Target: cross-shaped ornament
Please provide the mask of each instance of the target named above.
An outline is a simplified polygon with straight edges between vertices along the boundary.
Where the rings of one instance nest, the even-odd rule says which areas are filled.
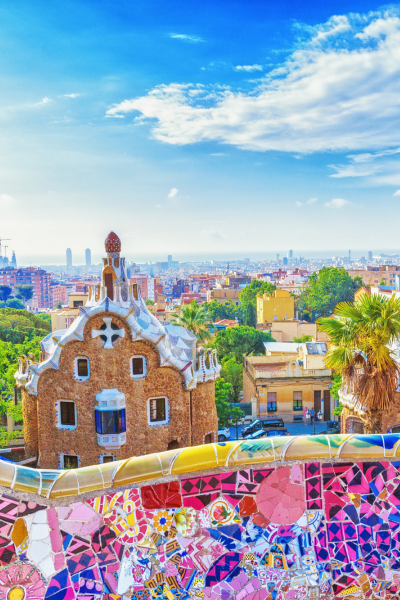
[[[113,343],[116,341],[118,337],[125,337],[125,329],[118,329],[117,325],[112,322],[112,318],[103,318],[104,323],[99,330],[92,329],[91,334],[92,338],[100,337],[101,340],[105,342],[103,347],[106,349],[113,349]]]

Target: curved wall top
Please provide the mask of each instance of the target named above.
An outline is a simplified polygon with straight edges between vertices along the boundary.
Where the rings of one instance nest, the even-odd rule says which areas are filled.
[[[335,461],[400,460],[400,434],[370,435],[338,434],[326,435],[267,438],[257,440],[246,440],[212,444],[175,450],[77,469],[61,471],[57,470],[35,469],[10,463],[0,460],[0,485],[16,491],[39,495],[51,499],[61,499],[81,494],[134,485],[159,479],[180,476],[202,471],[246,468],[246,465],[280,463],[294,461]]]

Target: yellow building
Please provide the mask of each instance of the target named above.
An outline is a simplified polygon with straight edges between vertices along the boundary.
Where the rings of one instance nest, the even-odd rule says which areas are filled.
[[[257,325],[262,326],[273,323],[275,321],[286,321],[294,318],[294,314],[295,298],[288,291],[282,290],[276,290],[271,296],[266,293],[261,296],[257,296]]]
[[[207,302],[210,302],[215,299],[218,303],[225,304],[230,300],[233,304],[238,306],[240,302],[239,298],[242,291],[242,289],[238,288],[229,288],[225,287],[221,288],[218,287],[207,291]]]
[[[283,418],[285,422],[304,421],[304,410],[314,408],[316,414],[321,410],[325,422],[333,416],[334,400],[331,396],[332,375],[331,370],[325,367],[324,359],[327,349],[326,344],[313,342],[304,344],[276,343],[276,350],[271,349],[272,343],[265,343],[267,356],[244,357],[243,386],[243,402],[252,402],[252,414],[253,418],[267,419],[273,417]]]
[[[80,313],[79,306],[85,306],[88,298],[88,293],[79,293],[77,292],[69,294],[68,299],[68,308],[63,308],[51,311],[51,321],[52,331],[55,331],[68,328],[75,319],[79,316]]]

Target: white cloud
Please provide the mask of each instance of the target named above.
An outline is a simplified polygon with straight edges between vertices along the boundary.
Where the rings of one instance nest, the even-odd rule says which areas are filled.
[[[170,34],[171,39],[177,39],[185,41],[195,43],[202,42],[205,41],[201,38],[197,36],[190,35],[184,34]]]
[[[42,105],[46,104],[53,101],[51,100],[53,99],[47,98],[49,97],[45,97],[39,102],[35,104],[38,105]]]
[[[144,96],[121,102],[108,110],[109,115],[121,114],[136,111],[152,122],[152,134],[157,139],[170,144],[186,144],[204,141],[215,141],[257,151],[277,150],[303,154],[318,151],[353,151],[389,149],[398,145],[398,133],[400,125],[400,20],[395,8],[382,12],[331,17],[325,24],[305,28],[301,37],[308,36],[280,67],[269,73],[249,91],[227,89],[217,85],[204,87],[192,83],[160,85]]]
[[[235,67],[234,66],[235,70],[240,71],[245,71],[249,72],[256,71],[262,71],[263,69],[264,68],[260,65],[256,64],[253,65],[239,65]]]
[[[339,198],[335,198],[323,205],[328,208],[340,209],[344,207],[353,204],[349,201],[344,199]]]
[[[71,98],[75,98],[80,96],[80,94],[78,93],[73,93],[69,94],[64,94],[63,97]]]
[[[397,191],[393,193],[393,196],[400,196],[400,189],[397,190]]]
[[[296,206],[300,207],[304,205],[311,205],[317,202],[318,200],[318,198],[316,197],[312,197],[304,203],[300,202],[301,201],[296,201],[295,204]]]
[[[336,170],[336,173],[330,175],[331,178],[359,177],[364,177],[368,176],[373,175],[379,171],[379,167],[372,167],[368,168],[364,167],[360,167],[356,165],[330,165],[328,166]]]
[[[177,188],[172,188],[168,194],[168,198],[172,199],[176,197],[179,191]]]

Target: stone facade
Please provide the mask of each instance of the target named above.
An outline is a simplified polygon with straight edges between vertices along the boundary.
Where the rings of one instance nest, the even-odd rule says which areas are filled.
[[[54,332],[43,341],[43,361],[38,365],[21,364],[15,379],[22,388],[24,423],[27,457],[37,456],[41,468],[62,468],[71,465],[69,456],[73,456],[73,466],[80,467],[188,446],[216,441],[218,428],[215,401],[215,379],[220,373],[215,357],[196,356],[195,336],[183,328],[174,326],[165,329],[148,311],[137,290],[126,289],[123,301],[124,279],[121,285],[114,283],[92,292],[92,301],[81,308],[81,315],[66,332]],[[150,399],[160,399],[164,408],[165,418],[150,419]],[[115,434],[99,435],[99,418],[111,419]],[[66,426],[61,403],[69,403],[71,424]],[[132,361],[135,357],[141,361],[143,373],[133,374]],[[78,359],[84,360],[88,371],[85,377],[77,372]],[[101,399],[106,396],[112,398],[105,414]],[[105,263],[105,273],[115,275],[110,265]],[[120,269],[124,261],[117,256]]]

